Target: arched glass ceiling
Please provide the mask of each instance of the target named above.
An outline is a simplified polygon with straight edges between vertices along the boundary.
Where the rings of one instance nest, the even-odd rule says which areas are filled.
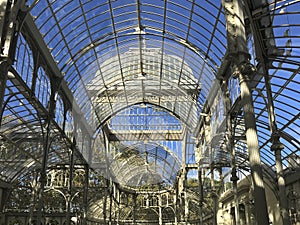
[[[88,1],[84,0],[56,1],[38,1],[38,2],[31,12],[35,17],[35,21],[60,68],[76,98],[78,104],[88,119],[96,117],[94,128],[103,123],[113,114],[126,107],[140,102],[147,102],[156,104],[165,108],[176,114],[194,131],[197,125],[197,121],[210,88],[216,71],[226,50],[225,25],[222,11],[221,2],[191,1],[166,1],[132,0]]]
[[[159,107],[146,104],[142,104],[129,107],[121,111],[111,118],[108,125],[109,129],[108,134],[110,144],[107,150],[103,149],[97,145],[95,146],[103,156],[99,161],[100,164],[105,164],[113,178],[115,182],[123,186],[137,190],[148,190],[152,189],[159,190],[172,187],[181,165],[182,165],[182,146],[181,142],[184,135],[184,127],[178,119],[167,111]],[[107,171],[102,171],[105,176]]]
[[[153,143],[140,143],[118,150],[120,151],[112,160],[109,164],[110,171],[112,172],[115,182],[120,184],[123,186],[141,190],[146,190],[148,189],[153,191],[172,187],[181,164],[178,158],[171,150]]]
[[[172,106],[166,108],[176,114],[179,96],[188,94],[188,100],[178,114],[189,127],[195,129],[195,118],[199,116],[210,89],[216,72],[226,51],[226,39],[225,20],[220,1],[174,1],[155,1],[141,0],[87,1],[81,0],[31,1],[27,3],[37,2],[31,13],[60,69],[64,72],[66,81],[76,97],[79,105],[87,118],[95,118],[95,128],[106,121],[112,114],[127,106],[151,99],[154,87],[159,98],[163,99],[159,94],[175,96]],[[279,133],[285,146],[283,151],[284,167],[289,166],[290,162],[299,164],[299,107],[299,27],[299,1],[273,1],[243,1],[253,33],[249,37],[249,46],[252,53],[252,62],[258,67],[264,65],[269,73]],[[271,138],[266,103],[266,87],[261,70],[253,92],[262,161],[269,166],[275,166],[274,154],[270,150]],[[232,79],[230,92],[233,100],[239,96],[239,86]],[[144,47],[153,49],[157,58],[151,60],[151,53],[143,51]],[[169,68],[172,59],[180,61],[173,70]],[[184,88],[188,82],[194,88],[192,94]],[[172,70],[179,78],[174,83],[171,79]],[[132,66],[136,66],[133,73],[127,74],[126,69]],[[267,24],[266,13],[261,12],[270,12],[271,24]],[[186,112],[195,115],[187,118]],[[165,107],[160,100],[159,106]],[[170,88],[177,90],[168,92]]]

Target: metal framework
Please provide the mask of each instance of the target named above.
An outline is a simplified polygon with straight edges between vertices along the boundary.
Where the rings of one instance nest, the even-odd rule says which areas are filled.
[[[0,7],[0,172],[0,224],[176,224],[255,224],[295,224],[300,217],[299,193],[300,177],[300,51],[300,0],[222,0],[217,1],[195,0],[101,0],[0,0]],[[225,207],[232,197],[230,220],[226,220]],[[279,205],[280,217],[271,216],[273,204]],[[243,198],[245,189],[254,196]],[[270,202],[271,193],[277,203]]]

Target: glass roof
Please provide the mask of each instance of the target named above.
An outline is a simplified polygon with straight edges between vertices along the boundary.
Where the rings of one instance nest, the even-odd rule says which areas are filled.
[[[110,164],[110,170],[115,178],[115,182],[123,186],[142,190],[147,189],[152,190],[158,190],[167,188],[171,188],[180,169],[180,161],[172,151],[162,146],[160,146],[154,143],[138,143],[125,148],[119,150],[119,153],[115,156]]]
[[[186,126],[190,138],[179,140],[187,142],[188,148],[186,156],[195,158],[196,141],[206,116],[205,106],[209,104],[215,138],[220,134],[217,130],[224,120],[224,105],[216,79],[218,73],[225,63],[227,41],[225,19],[221,1],[179,0],[152,1],[148,0],[113,0],[105,1],[77,0],[30,0],[26,3],[31,7],[30,15],[27,15],[19,36],[15,62],[13,68],[14,74],[10,74],[5,95],[5,105],[1,127],[1,153],[6,157],[1,167],[1,179],[9,181],[13,180],[17,174],[32,166],[40,166],[42,158],[42,146],[45,129],[44,125],[50,94],[49,76],[57,70],[64,76],[62,78],[73,97],[73,105],[66,108],[67,114],[59,113],[58,107],[64,107],[64,100],[57,97],[55,121],[51,127],[51,141],[56,144],[51,145],[49,160],[52,164],[68,162],[70,143],[56,139],[64,134],[72,136],[73,126],[72,115],[68,110],[73,107],[73,111],[78,110],[87,122],[93,134],[108,125],[112,129],[112,118],[129,109],[144,104],[159,108],[180,122],[180,129],[183,133]],[[279,135],[285,147],[282,152],[284,168],[294,165],[299,165],[300,133],[299,111],[300,105],[299,59],[300,33],[299,15],[300,2],[291,0],[282,1],[244,1],[245,13],[252,15],[245,20],[253,30],[248,36],[248,46],[252,57],[251,62],[259,69],[253,81],[253,96],[262,162],[269,168],[275,169],[275,157],[270,149],[272,142],[267,107],[267,86],[264,76],[267,72],[272,90],[271,96],[273,100]],[[240,167],[248,167],[248,154],[244,139],[236,140]],[[232,78],[228,80],[230,97],[233,103],[238,102],[240,93],[238,81]],[[216,138],[216,154],[209,154],[224,161],[229,154],[219,146],[224,145],[224,140]],[[78,145],[85,160],[91,153],[85,148],[84,129],[78,131]],[[239,138],[244,136],[242,113],[239,109],[234,130]],[[42,37],[47,49],[39,54],[37,48],[33,50],[32,43],[38,36]],[[29,37],[25,28],[29,19],[33,19],[39,32]],[[11,152],[5,154],[8,144],[23,149],[17,153],[18,160],[8,161],[16,156]],[[49,69],[46,65],[50,62],[46,58],[38,60],[35,55],[43,57],[49,52],[56,64]],[[168,171],[162,171],[155,179],[170,176]],[[34,72],[38,78],[35,85],[30,79]],[[266,15],[270,16],[271,24],[263,23]],[[267,14],[259,11],[263,2]],[[153,160],[159,159],[157,150],[153,155]],[[175,162],[169,165],[173,172],[175,166]],[[24,133],[32,138],[24,140]],[[130,179],[121,181],[130,184]],[[18,78],[17,73],[21,74],[22,81]],[[202,149],[207,153],[207,146]],[[99,149],[92,149],[93,154]],[[77,160],[84,160],[79,155]],[[137,174],[133,171],[132,178]]]
[[[94,126],[104,123],[111,115],[128,106],[141,102],[148,102],[165,108],[177,115],[194,131],[197,125],[197,120],[209,91],[214,75],[224,54],[226,41],[224,19],[220,2],[201,2],[186,1],[184,5],[174,1],[141,1],[132,0],[120,1],[76,1],[39,1],[32,11],[37,25],[43,35],[45,41],[58,64],[59,69],[65,74],[65,78],[74,94],[77,101],[86,117],[97,117]],[[92,107],[94,112],[88,112]]]

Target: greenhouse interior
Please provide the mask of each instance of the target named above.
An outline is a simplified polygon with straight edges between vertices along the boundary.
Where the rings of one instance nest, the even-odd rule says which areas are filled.
[[[300,225],[300,0],[49,0],[0,0],[0,225],[232,225]]]

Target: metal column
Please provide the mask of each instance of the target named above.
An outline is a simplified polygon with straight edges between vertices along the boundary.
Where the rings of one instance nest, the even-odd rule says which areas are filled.
[[[178,185],[180,177],[179,179],[177,176],[176,180],[177,178],[177,182],[175,192],[175,199],[174,204],[175,202],[174,206],[175,218],[175,225],[179,224],[178,223],[178,219],[180,219],[179,215],[178,217],[179,212],[178,212],[179,196],[179,192],[178,188],[179,190]]]
[[[221,0],[225,9],[226,23],[227,28],[228,54],[234,66],[234,70],[233,77],[238,78],[240,83],[241,97],[243,108],[246,136],[248,149],[252,180],[254,188],[254,200],[257,225],[264,225],[269,224],[267,205],[263,177],[258,141],[255,116],[251,90],[249,84],[254,71],[253,67],[249,61],[250,57],[248,53],[244,21],[243,8],[242,1],[236,0]]]
[[[276,165],[277,183],[279,191],[279,203],[282,220],[284,225],[290,225],[291,223],[288,211],[288,202],[285,184],[285,181],[283,173],[282,157],[281,152],[284,148],[284,146],[280,141],[280,135],[278,131],[275,113],[274,110],[274,103],[273,103],[271,87],[268,75],[267,76],[266,70],[264,73],[266,90],[267,96],[267,100],[266,105],[267,103],[269,121],[270,127],[270,131],[272,136],[271,138],[272,142],[271,149],[274,152],[275,156]],[[259,93],[262,97],[266,100],[264,95],[262,93]]]
[[[42,165],[40,173],[40,181],[39,179],[40,185],[38,197],[38,209],[37,224],[44,224],[44,220],[43,222],[44,216],[44,192],[47,180],[47,174],[48,158],[49,152],[53,138],[50,141],[50,130],[52,118],[49,113],[47,120],[46,127],[46,133],[43,132],[43,154]]]
[[[283,222],[283,225],[290,225],[291,223],[288,210],[288,205],[287,194],[285,186],[285,180],[283,174],[283,169],[281,155],[281,149],[282,151],[284,147],[283,145],[280,141],[278,136],[274,136],[273,138],[273,142],[271,148],[275,153],[276,164],[277,180],[278,187],[279,191],[279,204],[282,218]]]
[[[189,202],[187,196],[187,173],[188,173],[185,169],[184,176],[184,192],[183,190],[184,196],[184,218],[185,224],[188,224],[189,214]]]
[[[230,181],[231,180],[233,184],[233,191],[235,211],[235,225],[240,225],[240,215],[239,202],[238,191],[237,184],[238,178],[236,173],[236,169],[235,167],[233,168],[232,169]]]
[[[226,112],[227,132],[228,143],[227,143],[230,153],[231,176],[230,180],[232,181],[233,185],[233,192],[234,200],[236,224],[234,225],[238,225],[240,224],[239,205],[237,182],[240,179],[237,177],[235,153],[234,142],[234,135],[232,124],[233,120],[231,115],[230,113],[231,105],[231,101],[228,88],[228,82],[226,82],[225,85],[225,91],[224,96]]]
[[[106,223],[107,215],[107,199],[109,192],[109,190],[108,190],[110,183],[109,185],[109,180],[106,180],[106,184],[105,191],[103,198],[104,198],[103,201],[103,209],[102,213],[103,211],[103,216],[104,224],[108,224]]]
[[[72,148],[71,146],[70,159],[69,177],[69,182],[68,193],[66,196],[66,202],[67,200],[66,209],[66,225],[70,225],[71,223],[71,206],[73,191],[73,183],[74,165],[74,153],[76,150],[76,140],[74,137]]]
[[[33,224],[33,218],[35,206],[37,197],[38,185],[38,173],[35,169],[33,172],[33,178],[31,183],[32,189],[32,191],[30,201],[30,205],[28,218],[28,222],[29,224]]]
[[[87,223],[87,219],[88,203],[88,198],[89,182],[89,166],[87,163],[85,166],[85,181],[83,193],[83,208],[82,221],[82,225],[86,225]]]
[[[261,34],[259,31],[259,21],[255,21],[249,16],[250,24],[255,32],[253,34],[256,50],[256,56],[261,63],[265,82],[267,102],[266,102],[268,113],[271,134],[272,136],[272,143],[271,150],[274,151],[276,163],[277,183],[279,191],[279,205],[280,207],[282,220],[284,225],[290,225],[291,223],[289,216],[288,209],[288,202],[286,193],[285,182],[283,174],[283,169],[281,156],[281,152],[285,146],[280,142],[278,131],[275,112],[274,111],[274,105],[271,86],[270,79],[268,71],[270,62],[266,62],[266,60],[263,52],[265,48],[262,39]],[[268,42],[272,42],[272,38],[274,38],[273,31],[270,30],[269,38]],[[263,19],[267,19],[271,25],[271,15],[267,15]],[[252,1],[245,1],[246,6],[250,7]],[[263,5],[268,1],[262,0],[258,6]],[[247,14],[251,16],[251,11],[247,9]],[[261,93],[258,93],[264,98],[265,100],[265,96]],[[274,39],[272,44],[272,45],[276,45]]]
[[[288,209],[288,203],[286,190],[285,185],[285,180],[283,174],[283,168],[281,156],[281,152],[284,148],[284,145],[280,142],[279,138],[280,138],[278,131],[275,113],[274,110],[274,102],[273,102],[271,86],[269,78],[267,71],[264,71],[265,85],[266,86],[267,100],[268,114],[271,134],[272,136],[272,143],[271,150],[274,151],[275,155],[276,165],[277,181],[279,192],[279,204],[281,212],[282,219],[284,225],[290,225],[291,223],[289,216]]]
[[[52,143],[56,137],[56,135],[55,134],[52,138],[51,135],[51,127],[55,112],[55,98],[56,92],[55,87],[51,86],[51,93],[49,102],[50,102],[48,110],[48,114],[46,120],[46,132],[44,132],[42,127],[43,137],[43,156],[41,169],[40,174],[40,186],[39,195],[38,200],[39,198],[38,213],[37,224],[41,224],[42,222],[44,225],[44,192],[47,181],[47,177],[48,157],[50,148]]]
[[[112,222],[112,212],[113,196],[113,189],[114,187],[112,181],[110,182],[109,201],[109,219],[108,224],[111,224]]]
[[[246,224],[244,225],[251,225],[251,221],[250,212],[251,214],[250,209],[250,203],[248,199],[247,202],[245,204],[245,210]]]
[[[203,225],[203,200],[204,202],[203,197],[203,190],[202,173],[202,168],[201,170],[200,165],[198,165],[198,183],[199,199],[199,224],[202,225]]]
[[[264,225],[269,223],[267,205],[264,184],[263,179],[263,175],[260,157],[260,153],[258,143],[258,138],[256,128],[256,123],[253,104],[252,98],[252,94],[249,85],[249,75],[240,71],[239,76],[241,92],[241,98],[243,103],[244,113],[244,119],[245,123],[246,135],[248,150],[252,181],[254,186],[254,200],[256,215],[256,219],[259,225]]]
[[[216,192],[215,183],[214,169],[214,165],[212,162],[211,167],[211,196],[213,200],[213,225],[217,225],[217,209],[218,197]]]
[[[133,196],[133,225],[136,225],[136,216],[137,202],[137,198],[136,194],[133,194],[132,198]]]
[[[158,208],[159,211],[159,225],[162,225],[163,224],[162,211],[162,202],[161,195],[159,195],[158,197],[159,203],[159,207],[158,205],[159,209]]]

